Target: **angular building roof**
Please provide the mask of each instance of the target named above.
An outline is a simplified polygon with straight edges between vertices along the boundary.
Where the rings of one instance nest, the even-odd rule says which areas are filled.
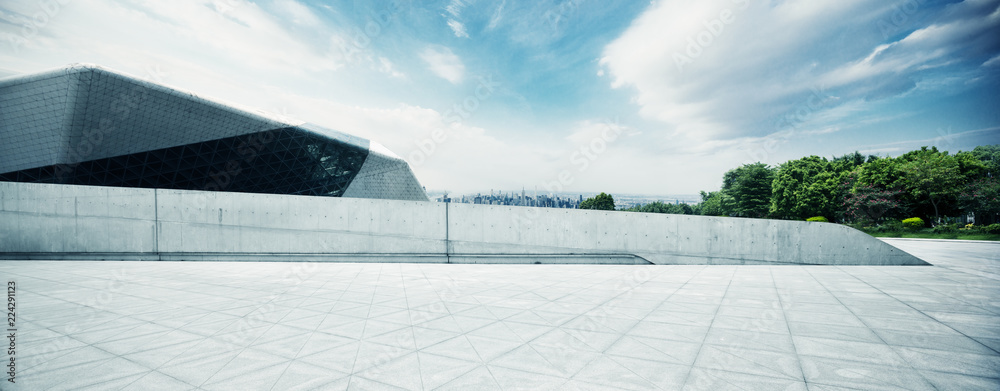
[[[0,79],[0,180],[128,187],[138,187],[413,200],[427,200],[427,196],[407,163],[380,144],[341,132],[259,111],[217,101],[94,65],[78,64],[51,71]]]

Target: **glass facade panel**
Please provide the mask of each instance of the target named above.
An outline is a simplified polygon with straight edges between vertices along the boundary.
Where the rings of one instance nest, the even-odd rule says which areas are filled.
[[[367,149],[325,137],[294,127],[289,127],[210,141],[70,164],[63,164],[0,174],[0,181],[32,182],[105,186],[221,191],[322,196],[341,196],[361,168],[368,154]]]

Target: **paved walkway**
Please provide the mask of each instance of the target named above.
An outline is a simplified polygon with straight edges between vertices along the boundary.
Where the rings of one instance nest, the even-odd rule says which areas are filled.
[[[908,242],[887,241],[940,266],[881,267],[769,266],[623,266],[111,262],[0,262],[0,277],[17,282],[16,385],[4,382],[2,389],[46,390],[325,389],[633,389],[750,390],[933,389],[994,390],[1000,388],[1000,289],[996,244]]]

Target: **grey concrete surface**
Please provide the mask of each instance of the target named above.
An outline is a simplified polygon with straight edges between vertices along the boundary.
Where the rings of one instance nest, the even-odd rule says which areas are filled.
[[[167,190],[134,189],[0,182],[0,258],[51,259],[245,260],[409,261],[459,263],[521,263],[734,264],[926,265],[921,260],[858,231],[838,224],[677,215],[435,203],[426,202]]]
[[[986,274],[996,263],[992,247],[984,243],[918,243],[907,250],[946,266],[795,266],[672,265],[664,266],[375,264],[331,263],[0,261],[0,279],[16,282],[16,384],[4,383],[4,390],[304,390],[308,389],[441,390],[541,389],[674,390],[997,390],[1000,386],[1000,283]]]
[[[77,163],[238,136],[247,136],[274,129],[290,128],[299,133],[306,132],[351,149],[365,151],[365,161],[344,192],[343,197],[374,198],[427,201],[427,196],[406,161],[394,154],[379,143],[316,125],[213,99],[92,64],[76,64],[46,72],[0,79],[0,173],[57,165],[55,171],[64,174],[72,171]],[[243,144],[239,154],[241,160],[252,149]],[[205,188],[220,184],[206,179]],[[251,146],[257,146],[258,139],[247,139]]]
[[[1000,242],[987,241],[946,240],[924,239],[890,238],[879,238],[883,241],[911,254],[918,254],[924,260],[934,265],[976,274],[993,279],[1000,280]]]

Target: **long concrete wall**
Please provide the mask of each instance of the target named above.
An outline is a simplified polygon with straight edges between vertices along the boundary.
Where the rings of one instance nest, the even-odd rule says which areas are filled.
[[[733,264],[921,265],[927,263],[858,231],[836,224],[712,217],[457,204],[404,201],[58,185],[0,182],[0,259],[84,259],[338,261],[502,263]]]

